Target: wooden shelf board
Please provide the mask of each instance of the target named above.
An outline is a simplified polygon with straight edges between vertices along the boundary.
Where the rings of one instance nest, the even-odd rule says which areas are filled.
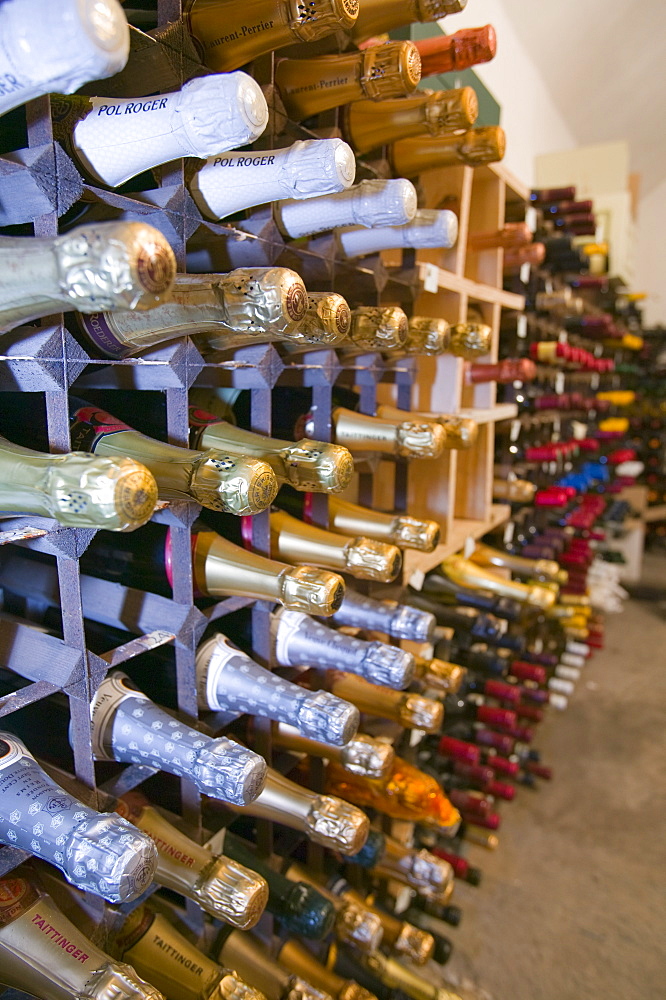
[[[515,419],[518,415],[518,408],[517,404],[511,403],[503,403],[487,408],[464,408],[459,411],[459,415],[463,417],[468,417],[475,420],[477,424],[494,423],[509,419]]]
[[[410,583],[416,574],[415,586],[419,585],[418,577],[436,567],[442,560],[463,548],[469,536],[478,539],[501,524],[509,518],[511,511],[510,505],[504,504],[492,504],[489,519],[477,520],[455,518],[446,541],[441,544],[431,553],[424,553],[413,550],[404,550],[403,555],[404,562],[403,566],[404,578],[406,582]]]
[[[643,515],[643,520],[646,522],[654,522],[666,519],[666,504],[660,504],[658,505],[648,506]]]
[[[478,301],[500,304],[504,308],[523,312],[525,305],[525,297],[477,282],[448,270],[444,270],[426,262],[418,262],[420,281],[425,281],[426,272],[432,274],[432,269],[436,269],[438,288],[457,293]]]
[[[511,192],[518,197],[509,199],[510,201],[521,200],[530,203],[530,188],[526,185],[510,171],[500,162],[488,164],[488,169],[504,182]]]

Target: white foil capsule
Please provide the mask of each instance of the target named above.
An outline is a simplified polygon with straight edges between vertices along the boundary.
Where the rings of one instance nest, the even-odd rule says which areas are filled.
[[[284,198],[307,199],[343,191],[353,183],[356,167],[355,158],[351,147],[340,138],[296,141],[292,146],[281,149],[254,151],[234,151],[211,157],[190,182],[190,191],[201,212],[211,218],[218,219],[250,207]]]
[[[404,225],[413,219],[417,210],[417,194],[413,184],[404,178],[385,180],[365,180],[341,193],[324,195],[307,204],[291,201],[277,202],[276,215],[279,227],[286,236],[294,239],[342,226],[352,225],[367,228]]]
[[[405,225],[368,229],[359,228],[337,229],[336,233],[343,256],[352,258],[395,248],[439,248],[448,249],[455,245],[458,234],[458,217],[450,210],[434,210],[422,209],[417,211],[412,221]]]
[[[90,173],[106,184],[117,186],[144,170],[183,156],[210,157],[233,147],[253,142],[264,130],[268,121],[268,108],[260,86],[247,74],[239,71],[227,74],[214,74],[190,80],[177,92],[148,97],[130,98],[90,97],[91,111],[73,127],[73,144],[75,153]]]
[[[129,29],[125,15],[117,0],[24,0],[5,0],[0,7],[0,114],[43,94],[54,92],[71,93],[87,82],[111,76],[123,69],[129,56]]]

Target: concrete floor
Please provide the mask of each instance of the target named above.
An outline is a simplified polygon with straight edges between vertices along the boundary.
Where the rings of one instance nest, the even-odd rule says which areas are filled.
[[[467,854],[485,873],[480,888],[457,883],[453,901],[464,907],[463,922],[449,934],[456,949],[445,970],[447,979],[472,1000],[663,1000],[666,996],[666,886],[664,764],[666,685],[666,555],[647,555],[639,598],[628,601],[622,614],[607,616],[606,647],[590,660],[565,713],[552,713],[541,726],[536,744],[556,773],[552,783],[541,782],[537,793],[522,789],[513,804],[504,804],[499,848],[494,853],[472,846]]]

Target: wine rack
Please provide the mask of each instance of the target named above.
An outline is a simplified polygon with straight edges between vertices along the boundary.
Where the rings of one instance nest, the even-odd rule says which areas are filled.
[[[188,438],[188,391],[194,386],[225,386],[251,391],[251,430],[271,435],[271,390],[278,384],[310,387],[315,411],[314,436],[330,441],[332,390],[337,381],[358,388],[363,412],[372,414],[381,400],[406,409],[468,414],[481,424],[477,444],[467,452],[446,452],[441,459],[414,463],[382,461],[355,477],[348,498],[435,519],[442,525],[442,542],[433,553],[405,552],[404,581],[418,585],[420,576],[472,537],[480,537],[507,518],[510,508],[491,503],[494,422],[515,415],[514,406],[496,404],[493,384],[464,388],[462,360],[452,357],[388,360],[374,353],[349,358],[328,349],[284,356],[270,343],[240,349],[223,362],[206,362],[188,337],[135,357],[109,363],[88,356],[57,315],[1,337],[0,390],[25,390],[44,396],[50,450],[69,451],[67,392],[85,396],[87,388],[157,390],[165,395],[168,441],[186,446]],[[451,168],[423,175],[418,183],[423,207],[452,207],[460,219],[458,246],[449,251],[392,251],[354,263],[336,260],[332,237],[319,237],[307,245],[285,245],[268,207],[252,211],[246,220],[215,224],[202,219],[185,185],[186,164],[175,161],[153,172],[159,183],[150,190],[117,192],[88,184],[53,138],[49,96],[25,105],[26,148],[0,157],[0,194],[11,193],[11,212],[3,206],[4,233],[28,233],[28,222],[37,236],[57,235],[61,217],[72,218],[77,206],[104,218],[142,219],[161,230],[171,242],[181,271],[186,269],[186,250],[215,246],[223,268],[274,263],[294,267],[311,290],[339,290],[352,305],[398,304],[410,313],[463,321],[473,307],[493,329],[492,349],[484,361],[496,361],[501,309],[521,310],[524,300],[502,290],[502,250],[471,251],[468,235],[495,229],[504,223],[506,201],[525,201],[528,192],[500,166]],[[207,624],[253,604],[254,655],[269,668],[269,604],[232,597],[201,610],[194,603],[189,531],[200,509],[195,502],[160,503],[152,519],[171,528],[173,559],[173,597],[168,599],[83,575],[78,561],[94,533],[35,516],[5,519],[0,532],[0,586],[26,620],[38,621],[45,607],[61,607],[62,640],[15,620],[0,620],[0,664],[26,679],[26,686],[0,699],[0,716],[6,716],[60,691],[69,703],[74,776],[95,805],[98,773],[91,750],[90,699],[107,671],[155,645],[174,643],[179,712],[190,720],[197,718],[194,655]],[[258,59],[250,69],[265,90],[271,112],[269,126],[254,148],[285,146],[297,139],[340,134],[336,112],[319,116],[316,132],[287,120],[273,85],[274,56]],[[145,80],[145,94],[174,89],[203,70],[183,32],[174,28],[168,39],[168,69]],[[137,637],[99,656],[87,647],[84,620],[87,614],[104,624],[125,629]],[[181,822],[193,840],[204,840],[199,792],[185,780],[181,787]],[[150,767],[121,766],[99,787],[118,794],[137,786],[155,773]],[[255,719],[253,748],[272,763],[270,721]],[[253,518],[253,544],[258,553],[269,554],[268,513]],[[182,12],[180,0],[158,0],[158,25],[177,22]],[[258,849],[270,856],[275,835],[271,823],[257,821]],[[9,872],[27,856],[4,846],[0,850],[0,876]],[[385,161],[360,162],[357,179],[386,175]],[[17,545],[52,556],[52,565],[18,559]],[[315,497],[314,522],[327,526],[326,497]],[[83,89],[112,95],[122,75]],[[163,47],[132,28],[133,46]],[[322,780],[321,761],[312,761],[313,788]],[[320,848],[310,847],[310,862],[317,865]],[[270,936],[272,925],[266,917],[260,926]]]

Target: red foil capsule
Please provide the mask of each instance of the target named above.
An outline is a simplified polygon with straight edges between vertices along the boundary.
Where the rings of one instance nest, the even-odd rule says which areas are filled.
[[[452,769],[454,775],[468,781],[472,786],[486,791],[486,786],[493,782],[494,774],[493,770],[489,766],[469,764],[459,760],[455,760]]]
[[[474,744],[453,738],[445,735],[439,741],[437,748],[439,754],[472,764],[479,764],[481,757],[479,747]]]
[[[504,782],[492,781],[486,790],[488,794],[506,801],[512,801],[515,797],[516,791],[515,786]]]
[[[479,721],[487,725],[505,727],[509,728],[515,726],[517,722],[516,714],[512,711],[492,706],[481,705],[477,707],[476,716]]]
[[[491,679],[485,682],[483,690],[485,695],[502,701],[506,701],[516,703],[520,702],[520,688],[495,680]]]
[[[473,825],[480,826],[487,829],[496,830],[501,826],[501,818],[498,813],[489,813],[486,815],[477,814],[466,810],[461,810],[461,816],[464,822]]]
[[[513,661],[508,669],[511,675],[522,680],[530,680],[545,686],[547,679],[546,671],[542,666],[522,661]]]
[[[461,812],[465,811],[475,815],[484,816],[491,812],[491,802],[487,799],[459,789],[452,789],[447,792],[447,796],[456,808]]]
[[[486,763],[496,773],[503,774],[510,777],[516,777],[520,771],[520,764],[516,761],[510,760],[505,757],[498,755],[492,755],[487,758]]]
[[[448,862],[452,866],[455,876],[464,880],[467,875],[470,867],[468,861],[460,856],[446,851],[439,847],[432,847],[429,852],[437,857]]]
[[[544,711],[536,706],[530,705],[519,704],[515,706],[516,715],[517,715],[519,719],[527,719],[537,723],[542,721],[544,717]]]
[[[481,746],[489,747],[504,755],[508,755],[512,753],[514,748],[515,742],[509,735],[496,732],[492,730],[484,729],[477,729],[475,735],[476,740]],[[488,760],[489,766],[493,764]]]

